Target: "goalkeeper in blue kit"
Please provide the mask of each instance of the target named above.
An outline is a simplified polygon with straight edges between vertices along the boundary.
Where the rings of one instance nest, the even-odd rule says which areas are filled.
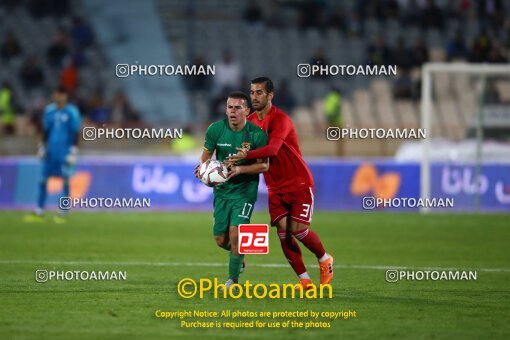
[[[54,102],[45,108],[43,120],[43,139],[38,151],[38,155],[42,161],[42,171],[39,183],[39,187],[37,205],[33,219],[36,220],[42,216],[47,196],[47,182],[49,177],[61,177],[63,180],[63,197],[70,197],[69,181],[76,163],[78,150],[77,144],[81,123],[80,113],[77,107],[68,102],[68,93],[64,87],[60,86],[54,90],[53,95]],[[60,216],[55,217],[55,222],[65,222],[62,218],[65,210],[60,210]]]

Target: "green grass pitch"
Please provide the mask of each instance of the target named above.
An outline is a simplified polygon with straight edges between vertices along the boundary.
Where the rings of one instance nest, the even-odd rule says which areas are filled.
[[[407,338],[510,338],[510,250],[510,232],[509,215],[432,215],[377,213],[334,213],[316,212],[313,227],[320,235],[328,251],[334,255],[336,267],[332,299],[300,300],[214,299],[208,294],[205,299],[182,299],[176,292],[177,281],[185,277],[226,279],[228,254],[215,245],[212,235],[210,213],[72,213],[65,224],[54,224],[49,214],[43,223],[23,223],[21,212],[1,212],[0,219],[0,339],[25,338],[95,339],[100,338],[236,338],[271,339]],[[181,328],[179,320],[161,319],[154,316],[155,311],[203,310],[220,311],[225,309],[244,311],[329,311],[356,310],[357,318],[331,321],[331,328],[313,329],[197,329]],[[248,268],[241,278],[256,283],[292,283],[297,280],[283,257],[275,232],[271,229],[270,254],[248,256]],[[384,268],[394,266],[417,268],[449,268],[477,270],[477,281],[413,281],[386,283]],[[58,281],[35,283],[36,269],[59,270],[126,270],[127,281]],[[318,269],[313,255],[302,246],[305,260],[314,281],[318,280]],[[267,214],[257,213],[251,221],[257,223],[267,221]],[[266,264],[284,265],[267,268]]]

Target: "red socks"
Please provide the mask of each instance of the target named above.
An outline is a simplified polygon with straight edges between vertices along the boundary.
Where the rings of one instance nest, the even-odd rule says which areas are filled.
[[[302,257],[301,251],[299,245],[295,239],[292,235],[285,232],[277,232],[281,243],[281,246],[285,256],[293,269],[298,276],[306,272],[306,269]]]
[[[307,228],[294,233],[294,236],[304,244],[310,251],[314,253],[319,260],[326,253],[318,235],[313,231]]]
[[[298,276],[306,272],[306,270],[299,245],[295,239],[296,238],[308,248],[312,252],[313,252],[318,259],[322,258],[326,253],[318,235],[308,228],[292,234],[296,237],[295,238],[285,232],[278,232],[278,234],[284,254],[293,269]]]

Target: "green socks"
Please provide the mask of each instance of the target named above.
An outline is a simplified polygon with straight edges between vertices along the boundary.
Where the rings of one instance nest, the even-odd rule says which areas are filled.
[[[244,257],[244,255],[239,255],[237,256],[230,253],[229,270],[229,278],[233,280],[233,281],[237,283],[239,276],[242,264]]]

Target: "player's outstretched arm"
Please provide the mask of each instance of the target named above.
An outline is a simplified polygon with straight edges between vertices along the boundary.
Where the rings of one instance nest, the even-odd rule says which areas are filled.
[[[229,161],[236,162],[245,159],[258,159],[275,157],[278,153],[284,141],[293,129],[292,121],[287,116],[282,114],[277,117],[271,122],[271,126],[269,129],[269,140],[268,144],[262,147],[249,151],[237,148],[238,153],[228,158]]]
[[[257,174],[265,172],[269,170],[269,161],[266,157],[266,159],[257,159],[257,162],[253,164],[249,165],[235,166],[230,167],[230,169],[227,175],[227,181],[236,176],[240,174]]]
[[[251,159],[268,158],[275,157],[283,144],[283,140],[278,138],[270,138],[269,144],[265,146],[255,150],[248,151],[241,148],[237,148],[238,152],[237,154],[232,156],[228,157],[228,161],[234,163],[244,159]]]

